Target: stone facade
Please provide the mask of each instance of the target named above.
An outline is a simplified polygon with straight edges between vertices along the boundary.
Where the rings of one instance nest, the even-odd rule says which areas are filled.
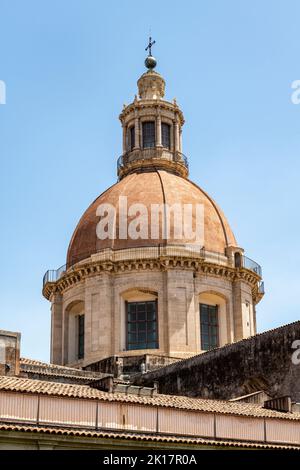
[[[0,376],[3,375],[11,376],[19,374],[20,364],[20,333],[15,332],[11,332],[0,330]]]
[[[293,342],[300,339],[300,321],[266,332],[224,347],[194,357],[143,375],[136,381],[140,384],[149,385],[157,382],[159,393],[164,393],[194,397],[202,397],[227,400],[257,391],[263,391],[271,397],[290,396],[293,402],[300,402],[300,364],[292,360],[293,353],[299,363],[299,346]]]
[[[198,268],[178,267],[175,262],[168,269],[160,265],[160,269],[156,268],[125,269],[115,273],[104,272],[97,275],[90,274],[59,293],[52,294],[52,354],[51,359],[52,363],[75,365],[87,365],[113,355],[137,355],[149,353],[181,358],[192,356],[201,352],[199,303],[219,305],[219,335],[220,347],[255,333],[254,300],[252,291],[257,282],[256,277],[252,276],[251,280],[234,280],[230,277],[226,277],[226,272],[215,275],[204,272],[205,264],[199,264]],[[159,348],[154,350],[146,350],[126,351],[125,312],[125,301],[134,301],[153,300],[157,298],[158,314]],[[80,361],[76,360],[75,339],[76,334],[74,319],[80,313],[85,314],[85,350],[84,359]],[[232,275],[244,274],[232,268]]]

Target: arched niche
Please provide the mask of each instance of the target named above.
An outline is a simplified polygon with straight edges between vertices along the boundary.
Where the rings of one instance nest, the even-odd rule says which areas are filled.
[[[235,252],[234,255],[234,264],[236,268],[238,268],[242,267],[242,256],[240,252]]]
[[[65,324],[66,332],[65,330],[66,352],[66,362],[69,364],[75,363],[84,358],[84,322],[85,306],[84,301],[80,300],[74,300],[68,304],[65,309]]]

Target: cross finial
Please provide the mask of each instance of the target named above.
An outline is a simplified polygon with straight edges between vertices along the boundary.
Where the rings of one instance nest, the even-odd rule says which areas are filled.
[[[147,48],[146,46],[145,51],[149,50],[149,51],[148,55],[151,56],[152,54],[152,46],[156,43],[155,39],[154,41],[152,41],[152,37],[150,36],[149,38],[149,42]]]

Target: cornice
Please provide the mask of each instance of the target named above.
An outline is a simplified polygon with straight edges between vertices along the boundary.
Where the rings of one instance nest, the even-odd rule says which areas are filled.
[[[104,273],[111,275],[116,275],[127,272],[156,271],[165,271],[175,269],[186,270],[190,270],[194,272],[196,276],[206,275],[219,278],[223,278],[233,282],[238,281],[242,281],[248,284],[252,289],[253,297],[257,302],[261,299],[262,295],[258,293],[258,282],[262,279],[252,271],[244,268],[237,268],[226,266],[216,264],[199,259],[192,258],[185,258],[166,256],[162,256],[157,258],[142,260],[126,260],[110,262],[106,261],[92,261],[72,267],[56,282],[50,282],[46,283],[43,289],[43,294],[46,299],[50,300],[52,294],[58,293],[63,294],[65,291],[88,278],[98,276]]]
[[[178,115],[180,121],[180,125],[183,126],[184,122],[185,122],[183,114],[177,103],[173,103],[165,100],[157,99],[151,100],[136,100],[132,103],[124,107],[122,111],[119,116],[120,121],[123,123],[124,119],[130,115],[130,113],[134,115],[136,111],[139,111],[144,109],[148,109],[158,108],[162,110],[166,110],[170,111],[176,115]]]
[[[184,163],[177,161],[172,161],[162,157],[158,158],[138,159],[127,163],[122,167],[118,168],[118,175],[119,179],[121,179],[129,174],[139,171],[155,170],[158,169],[169,171],[184,178],[188,178],[188,170]]]

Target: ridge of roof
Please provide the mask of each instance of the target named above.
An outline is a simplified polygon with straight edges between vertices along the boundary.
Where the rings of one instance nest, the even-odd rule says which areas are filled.
[[[58,369],[64,369],[72,371],[80,371],[81,369],[76,368],[72,367],[59,365],[57,364],[49,363],[42,361],[29,358],[20,357],[20,364],[23,365],[35,366],[46,367],[50,367]]]
[[[44,375],[75,378],[91,380],[98,380],[104,377],[110,376],[111,374],[104,373],[91,371],[87,371],[82,369],[67,367],[58,365],[29,359],[25,358],[20,359],[21,372],[35,373]]]
[[[22,371],[21,372],[29,374],[35,374],[40,375],[46,377],[66,378],[79,380],[88,382],[92,382],[100,380],[104,377],[110,376],[110,374],[105,374],[95,377],[97,376],[90,376],[71,374],[57,373],[56,371],[39,369],[22,369]],[[33,377],[27,377],[30,379]]]

